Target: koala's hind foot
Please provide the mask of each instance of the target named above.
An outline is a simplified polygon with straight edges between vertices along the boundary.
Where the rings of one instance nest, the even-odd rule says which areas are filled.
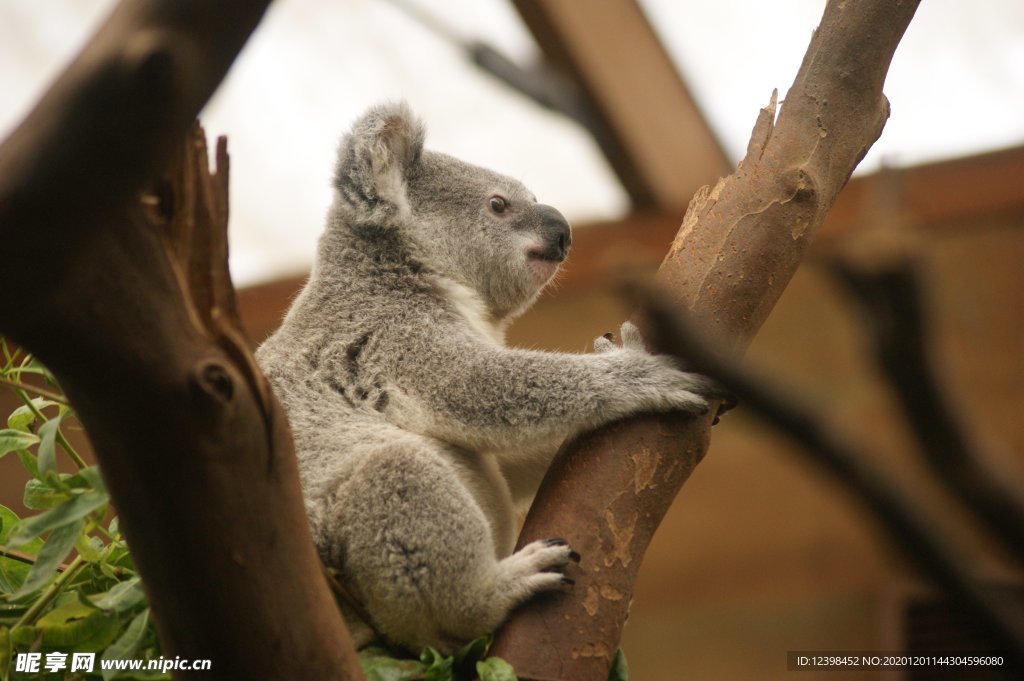
[[[498,588],[513,602],[517,604],[540,592],[564,589],[572,586],[575,582],[562,572],[570,562],[580,562],[580,555],[570,547],[564,539],[552,538],[532,542],[499,562],[497,567]]]

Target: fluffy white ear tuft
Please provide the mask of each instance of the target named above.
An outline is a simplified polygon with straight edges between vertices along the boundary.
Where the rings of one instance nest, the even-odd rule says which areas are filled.
[[[350,216],[358,222],[374,222],[408,211],[406,180],[410,169],[418,160],[423,149],[426,128],[404,101],[374,106],[355,122],[351,131],[342,139],[335,174],[334,185]]]

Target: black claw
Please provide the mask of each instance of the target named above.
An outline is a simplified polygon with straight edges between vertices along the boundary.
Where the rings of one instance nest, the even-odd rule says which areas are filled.
[[[569,560],[578,563],[581,561],[581,556],[576,550],[571,550],[569,554]]]
[[[575,584],[575,580],[565,576],[564,575],[561,579],[562,585],[568,587],[573,587]]]
[[[611,332],[607,332],[603,334],[602,333],[602,337],[609,341],[614,341],[614,337],[612,333]]]
[[[555,537],[545,540],[545,544],[549,546],[563,546],[568,545],[568,541],[562,538]]]

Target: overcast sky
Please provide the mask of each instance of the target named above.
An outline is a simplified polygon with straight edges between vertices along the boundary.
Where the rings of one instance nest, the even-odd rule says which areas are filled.
[[[387,99],[406,99],[428,124],[428,146],[520,178],[545,202],[558,206],[575,224],[620,216],[628,210],[628,199],[589,138],[572,123],[540,109],[474,69],[451,43],[424,29],[388,0],[277,0],[202,117],[209,135],[228,134],[232,161],[231,269],[241,285],[306,271],[330,196],[329,182],[337,140],[353,119],[370,104]],[[1024,143],[1024,3],[1019,0],[929,0],[923,2],[894,60],[885,90],[893,104],[893,117],[863,167],[877,167],[879,160],[901,165]],[[740,158],[757,112],[776,87],[785,94],[824,6],[823,0],[719,0],[715,1],[641,0],[644,7],[730,156]],[[16,124],[45,86],[111,8],[113,0],[3,0],[0,13],[0,136]],[[536,45],[505,0],[404,0],[428,10],[460,37],[484,39],[523,64],[538,58]]]

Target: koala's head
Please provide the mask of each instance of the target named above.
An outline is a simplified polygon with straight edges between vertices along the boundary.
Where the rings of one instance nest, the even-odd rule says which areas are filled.
[[[404,103],[374,107],[358,120],[341,144],[334,184],[337,193],[336,210],[344,223],[396,231],[415,248],[416,256],[431,268],[475,290],[487,306],[495,321],[509,318],[525,310],[554,275],[571,247],[570,227],[564,217],[553,207],[538,203],[533,194],[517,180],[439,153],[423,150],[425,128]]]

